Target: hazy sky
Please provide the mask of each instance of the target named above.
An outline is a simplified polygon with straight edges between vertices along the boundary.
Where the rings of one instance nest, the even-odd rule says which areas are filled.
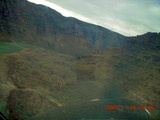
[[[148,32],[160,32],[160,0],[27,0],[29,1],[48,6],[56,10],[65,16],[72,16],[87,22],[97,24],[112,30],[120,33],[124,35],[131,36]]]

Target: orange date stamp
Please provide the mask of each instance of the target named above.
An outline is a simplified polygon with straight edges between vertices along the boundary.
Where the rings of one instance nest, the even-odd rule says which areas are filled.
[[[106,111],[113,110],[120,110],[118,109],[125,110],[132,110],[130,111],[139,110],[146,110],[144,109],[151,110],[155,110],[155,106],[151,105],[142,105],[138,106],[134,105],[120,105],[108,104],[110,105],[106,105],[106,109],[105,107]]]

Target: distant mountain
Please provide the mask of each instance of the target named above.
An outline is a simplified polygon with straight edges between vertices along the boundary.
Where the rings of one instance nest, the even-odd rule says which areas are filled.
[[[145,50],[149,49],[156,50],[160,50],[160,33],[153,33],[149,32],[142,35],[140,35],[133,37],[128,37],[127,40],[128,40],[127,43],[128,48],[137,49],[137,47],[143,49],[147,49]]]

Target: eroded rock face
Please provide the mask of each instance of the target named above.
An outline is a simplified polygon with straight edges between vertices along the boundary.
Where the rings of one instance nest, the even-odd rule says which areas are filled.
[[[109,47],[123,47],[128,48],[135,47],[131,45],[137,44],[136,46],[140,44],[144,47],[144,45],[148,47],[152,46],[152,48],[158,48],[157,44],[159,43],[160,35],[156,33],[148,33],[141,36],[133,37],[126,37],[117,33],[96,25],[86,23],[81,21],[74,18],[68,18],[63,16],[59,13],[54,10],[44,6],[40,5],[36,5],[25,0],[1,0],[1,6],[2,14],[0,15],[2,24],[0,26],[0,41],[13,41],[32,44],[47,48],[48,49],[52,49],[60,52],[69,54],[77,56],[84,55],[88,54],[96,50],[103,50]]]
[[[96,49],[100,49],[105,48],[109,46],[121,46],[125,44],[124,39],[125,37],[117,33],[111,31],[102,27],[86,23],[81,21],[74,18],[67,18],[63,16],[59,13],[52,9],[45,7],[41,5],[36,5],[32,3],[30,3],[25,0],[2,0],[1,5],[2,12],[1,16],[2,20],[2,23],[0,27],[1,35],[2,33],[3,37],[1,37],[0,41],[15,41],[35,44],[40,45],[42,44],[40,43],[47,43],[42,45],[44,47],[54,48],[53,43],[50,41],[55,41],[55,36],[59,37],[56,39],[62,39],[62,41],[67,40],[67,42],[73,42],[68,39],[69,38],[64,38],[57,36],[57,34],[62,35],[71,35],[75,37],[75,41],[80,41],[81,37],[85,43],[85,46],[96,46]],[[41,37],[42,35],[46,37],[42,38]],[[8,38],[7,35],[11,35]],[[48,46],[45,45],[48,44]],[[78,43],[77,46],[79,45]]]

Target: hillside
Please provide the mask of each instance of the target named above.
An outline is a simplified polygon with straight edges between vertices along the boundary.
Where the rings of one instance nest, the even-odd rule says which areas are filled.
[[[72,57],[52,51],[46,50],[42,48],[26,48],[20,51],[8,54],[1,55],[0,65],[2,69],[1,70],[0,79],[2,84],[0,85],[1,97],[0,101],[4,112],[9,111],[8,117],[12,120],[13,119],[24,119],[47,111],[62,106],[75,103],[82,103],[97,98],[101,100],[105,100],[103,103],[104,104],[106,100],[112,99],[124,99],[134,102],[139,105],[151,105],[160,106],[159,101],[160,97],[159,92],[160,84],[159,77],[159,51],[149,50],[148,51],[139,49],[139,51],[133,51],[123,50],[119,48],[110,48],[104,51],[86,56],[76,59]],[[155,117],[160,113],[157,107],[154,111],[150,111]],[[124,100],[123,100],[122,104],[125,104]],[[6,110],[4,109],[6,106]]]
[[[65,115],[68,115],[68,119],[74,119],[74,117],[80,119],[89,115],[88,119],[92,119],[93,116],[98,119],[114,119],[113,115],[118,115],[114,118],[119,119],[139,119],[143,118],[148,119],[159,119],[160,111],[159,112],[160,101],[159,103],[160,95],[160,33],[151,33],[149,32],[139,36],[127,37],[97,25],[90,24],[71,17],[65,17],[56,11],[47,7],[28,2],[25,0],[1,0],[0,9],[1,12],[0,17],[0,97],[0,111],[11,120],[15,120],[35,119],[56,117],[56,119],[61,120],[65,119]],[[149,111],[151,115],[144,111],[139,111],[134,114],[130,111],[107,112],[103,109],[107,103],[118,104],[155,105],[155,110]],[[85,109],[86,113],[78,111]],[[64,114],[63,110],[68,110]]]
[[[69,51],[70,54],[78,54],[78,53],[71,53],[75,51],[81,51],[83,52],[79,54],[85,54],[92,51],[92,49],[103,49],[109,46],[121,46],[124,44],[124,40],[123,40],[125,37],[119,34],[99,26],[94,25],[83,22],[74,18],[67,18],[63,16],[59,13],[54,10],[41,5],[37,5],[32,3],[30,3],[25,0],[2,0],[0,9],[1,7],[2,14],[0,15],[1,19],[0,34],[0,41],[25,43],[38,45],[49,49],[53,49],[62,52]],[[72,50],[68,50],[68,48],[72,48]]]
[[[24,43],[37,45],[45,48],[55,50],[59,52],[68,54],[76,56],[86,55],[98,50],[103,50],[109,47],[134,47],[133,44],[145,43],[147,45],[151,45],[155,46],[159,44],[160,34],[156,33],[147,33],[143,35],[134,37],[127,37],[120,34],[99,26],[87,23],[74,18],[61,16],[61,14],[54,10],[44,6],[31,3],[25,0],[2,0],[0,6],[2,13],[0,16],[1,21],[0,30],[0,41]]]
[[[76,76],[74,68],[72,63],[71,62],[71,61],[75,60],[71,57],[52,51],[48,51],[44,49],[40,48],[26,48],[20,51],[8,54],[0,55],[0,68],[1,66],[0,80],[1,84],[0,85],[0,94],[1,98],[0,99],[2,106],[7,104],[7,110],[9,113],[9,118],[11,117],[13,120],[16,116],[19,118],[23,118],[31,114],[32,115],[36,114],[45,110],[53,108],[53,106],[58,106],[62,104],[56,99],[55,100],[53,94],[57,95],[56,94],[67,86],[74,83],[76,80]],[[58,91],[55,94],[54,91]],[[24,117],[20,116],[24,114]]]
[[[118,90],[115,94],[109,95],[106,96],[106,98],[116,97],[120,97],[118,93],[123,93],[122,95],[139,103],[144,104],[142,103],[149,104],[154,104],[159,107],[159,100],[160,96],[159,95],[160,88],[159,86],[160,84],[159,77],[160,79],[159,70],[160,61],[159,63],[160,53],[160,51],[150,50],[142,50],[140,49],[136,51],[131,51],[114,48],[110,48],[105,51],[94,55],[88,56],[85,57],[77,61],[77,76],[79,76],[79,80],[92,80],[96,81],[100,84],[105,84],[103,83],[114,85],[108,90]]]

